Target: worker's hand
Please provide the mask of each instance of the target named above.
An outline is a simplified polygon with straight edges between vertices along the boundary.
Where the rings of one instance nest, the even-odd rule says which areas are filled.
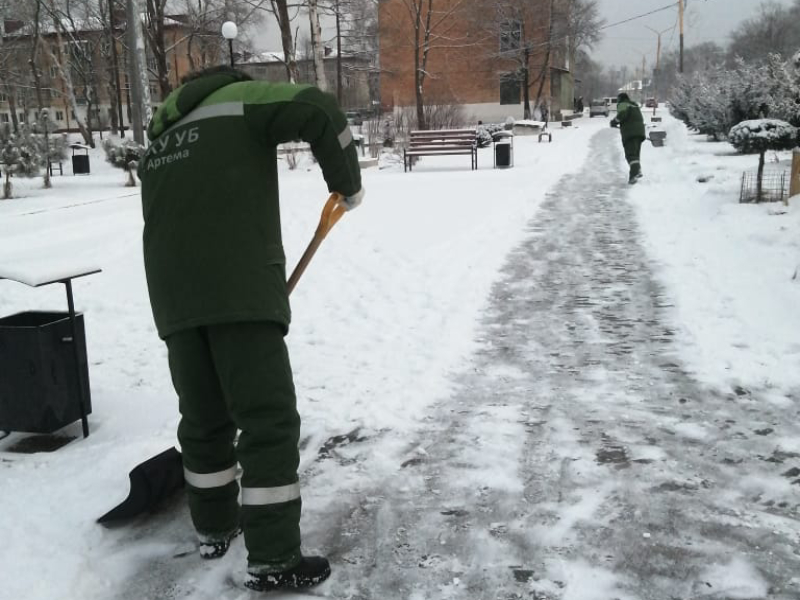
[[[357,193],[351,196],[346,196],[342,201],[343,205],[345,206],[346,210],[350,211],[360,205],[363,199],[365,192],[363,186]]]
[[[616,118],[610,121],[610,124],[612,128],[617,128],[619,124],[619,123]]]

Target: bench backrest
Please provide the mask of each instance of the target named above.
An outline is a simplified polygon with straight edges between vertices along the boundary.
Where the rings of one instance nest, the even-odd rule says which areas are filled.
[[[471,145],[477,143],[477,135],[476,130],[466,129],[444,129],[442,130],[423,130],[411,131],[409,134],[409,145],[413,146],[434,144],[439,145],[449,145],[458,146]]]

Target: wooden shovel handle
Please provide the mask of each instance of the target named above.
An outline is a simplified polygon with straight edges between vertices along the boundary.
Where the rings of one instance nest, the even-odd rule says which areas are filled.
[[[333,192],[329,197],[323,209],[319,223],[315,233],[313,237],[287,282],[287,289],[289,294],[291,294],[297,283],[324,239],[332,228],[339,220],[347,210],[343,203],[344,197],[337,192]]]

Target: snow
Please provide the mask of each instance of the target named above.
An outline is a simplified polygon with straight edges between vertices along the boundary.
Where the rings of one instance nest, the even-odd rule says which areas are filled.
[[[742,172],[753,168],[753,158],[734,156],[728,144],[708,143],[702,136],[690,135],[683,126],[670,118],[665,123],[668,135],[665,147],[649,149],[643,160],[646,182],[631,191],[644,228],[646,245],[662,267],[661,275],[675,295],[675,320],[682,333],[686,354],[697,376],[715,386],[789,390],[800,385],[800,346],[797,336],[800,326],[800,286],[794,275],[800,265],[800,203],[792,200],[788,207],[778,203],[737,205]],[[788,169],[790,153],[777,153],[780,168]],[[696,181],[699,175],[714,175],[706,184]]]
[[[729,141],[736,147],[742,146],[743,148],[748,142],[752,144],[754,140],[759,140],[766,144],[771,144],[783,142],[786,140],[797,140],[798,129],[784,121],[773,119],[759,119],[757,120],[749,120],[743,121],[733,127],[729,134]]]
[[[587,370],[574,399],[544,382],[523,392],[543,406],[501,397],[473,413],[469,406],[449,405],[464,371],[488,388],[529,386],[527,370],[512,362],[480,370],[469,366],[488,343],[478,335],[494,285],[509,254],[531,235],[547,193],[592,160],[590,139],[608,129],[606,120],[582,120],[555,135],[550,145],[523,136],[515,141],[513,169],[493,170],[491,148],[480,150],[477,173],[460,157],[426,157],[409,174],[395,161],[363,172],[366,199],[333,228],[292,295],[293,323],[288,339],[303,426],[304,519],[325,520],[322,511],[332,510],[332,521],[380,506],[386,485],[413,498],[421,477],[399,464],[442,461],[435,439],[418,439],[419,431],[439,430],[463,450],[447,479],[425,479],[433,498],[450,485],[461,500],[448,506],[490,519],[473,552],[485,561],[487,573],[524,563],[526,556],[498,558],[507,536],[565,550],[585,544],[584,527],[614,525],[606,509],[627,485],[639,498],[652,482],[623,483],[627,470],[607,472],[570,419],[548,416],[545,404],[552,397],[577,403],[576,411],[605,421],[609,448],[624,451],[628,461],[657,464],[675,461],[665,444],[644,443],[628,429],[640,427],[694,447],[717,444],[722,434],[710,420],[682,421],[676,413],[645,414],[641,397],[613,388],[615,379],[599,365]],[[107,600],[154,555],[174,553],[170,540],[122,544],[128,534],[95,525],[95,519],[126,497],[130,468],[176,443],[177,404],[167,368],[166,353],[152,323],[141,256],[142,216],[136,191],[123,187],[125,174],[105,163],[100,149],[91,151],[92,175],[55,177],[53,190],[39,190],[40,180],[14,179],[16,199],[0,202],[0,271],[34,282],[68,269],[101,268],[103,272],[74,281],[76,309],[85,313],[93,408],[90,438],[81,440],[79,422],[65,431],[79,438],[54,453],[21,454],[8,451],[24,435],[15,433],[0,442],[0,562],[3,566],[3,597],[33,600]],[[735,155],[729,145],[707,143],[665,115],[666,146],[643,149],[644,181],[629,190],[627,200],[635,209],[644,246],[668,297],[668,312],[680,358],[690,375],[712,390],[735,395],[744,404],[760,393],[787,423],[771,440],[770,452],[800,453],[790,422],[800,378],[800,284],[794,275],[800,265],[800,201],[784,205],[738,205],[738,177],[753,160]],[[563,554],[558,550],[543,560],[530,589],[560,600],[639,600],[627,577],[601,561]],[[327,192],[317,167],[306,161],[296,171],[281,167],[282,220],[289,267],[296,262],[314,232]],[[749,558],[719,551],[720,561],[704,565],[696,597],[764,598],[769,593],[764,577]],[[562,497],[536,505],[544,517],[533,528],[510,507],[504,519],[489,518],[494,493],[506,502],[528,490],[531,477],[579,483]],[[0,281],[0,315],[34,309],[64,310],[63,290],[54,285],[34,290],[11,281]],[[470,594],[468,567],[446,553],[449,536],[443,535],[422,563],[453,571],[435,596],[415,590],[408,598],[463,598]],[[719,503],[731,507],[753,493],[780,502],[797,492],[786,478],[749,473],[737,487],[719,492]],[[377,509],[380,521],[365,523],[372,536],[403,541],[417,525]],[[656,544],[666,536],[643,511],[628,516],[641,543]],[[337,461],[318,462],[318,449],[333,436],[355,431],[367,441],[336,448]],[[527,472],[516,460],[531,438],[546,440],[536,472]],[[227,571],[215,569],[197,578],[209,593],[224,588]],[[243,553],[240,542],[221,565],[241,576]],[[701,478],[688,471],[671,484],[678,490],[702,488]],[[776,515],[769,525],[797,539],[797,523]],[[615,138],[619,172],[601,173],[611,188],[627,171]],[[545,340],[529,339],[527,352],[546,356]],[[442,416],[463,413],[463,422],[450,432]],[[419,562],[402,554],[402,543],[394,556],[404,569]],[[524,279],[504,288],[511,295],[529,285]],[[587,344],[603,344],[605,334],[597,330]],[[631,386],[648,385],[631,373]],[[715,175],[706,184],[696,182],[704,174]],[[364,488],[371,493],[348,504]],[[524,505],[536,502],[525,492]]]

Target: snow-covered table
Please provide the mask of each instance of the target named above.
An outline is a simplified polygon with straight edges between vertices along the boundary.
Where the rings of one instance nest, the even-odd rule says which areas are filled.
[[[52,262],[33,261],[29,264],[15,267],[0,265],[0,279],[12,280],[33,287],[40,287],[56,283],[64,283],[66,290],[68,311],[71,327],[72,338],[64,338],[62,341],[71,343],[73,347],[79,392],[78,397],[84,439],[89,436],[88,419],[88,412],[89,400],[88,395],[89,383],[83,381],[83,371],[81,367],[81,360],[77,320],[74,304],[72,285],[72,280],[97,273],[101,271],[99,267],[87,264],[77,265],[69,265],[62,262],[54,267]]]

